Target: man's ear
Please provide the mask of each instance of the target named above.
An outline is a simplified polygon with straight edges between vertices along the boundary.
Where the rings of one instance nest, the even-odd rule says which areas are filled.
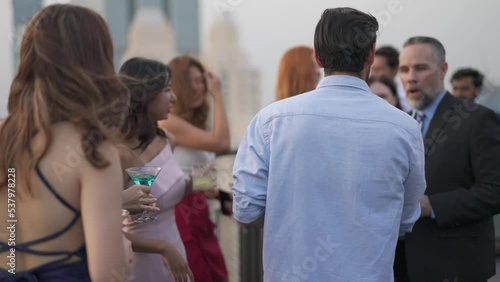
[[[443,62],[440,66],[441,72],[441,79],[444,80],[448,69],[448,65],[447,62]]]
[[[319,68],[324,68],[317,55],[316,51],[314,49],[314,58],[316,62],[316,64],[317,64]]]
[[[373,43],[372,47],[371,47],[367,58],[367,62],[366,62],[370,67],[373,64],[375,55],[376,47],[376,43]]]

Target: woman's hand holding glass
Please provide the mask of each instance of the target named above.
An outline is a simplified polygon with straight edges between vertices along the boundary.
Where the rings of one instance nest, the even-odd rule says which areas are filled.
[[[122,191],[123,210],[124,209],[128,211],[132,214],[136,214],[145,211],[156,212],[160,210],[155,204],[157,200],[151,193],[151,187],[146,186],[142,185],[134,185],[129,188]]]
[[[193,189],[196,191],[204,191],[216,188],[216,176],[217,172],[214,164],[196,164],[192,166],[191,176],[193,183]]]
[[[140,167],[133,167],[125,169],[127,173],[134,182],[136,184],[151,186],[160,172],[162,167],[150,166],[142,166]],[[157,218],[153,216],[149,216],[148,211],[143,209],[142,215],[138,218],[133,221],[136,223],[142,223],[153,222],[157,220]]]

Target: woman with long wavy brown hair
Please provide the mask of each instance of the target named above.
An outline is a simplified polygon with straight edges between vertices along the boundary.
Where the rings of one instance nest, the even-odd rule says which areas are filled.
[[[320,78],[320,70],[314,59],[314,51],[312,48],[305,46],[299,46],[288,49],[283,56],[280,62],[276,90],[276,100],[280,100],[310,91],[316,88]]]
[[[112,143],[115,131],[123,122],[122,108],[127,105],[128,91],[116,76],[113,64],[113,44],[107,25],[100,15],[89,9],[72,5],[51,5],[41,10],[31,19],[22,38],[18,71],[12,83],[8,104],[8,117],[2,122],[0,133],[0,202],[9,203],[8,207],[2,204],[0,216],[0,263],[0,279],[30,281],[110,281],[118,275],[126,275],[127,268],[121,226],[121,192],[123,187],[119,155]],[[9,218],[18,221],[6,223]]]
[[[175,158],[187,175],[194,164],[205,164],[212,163],[215,159],[215,153],[228,152],[230,144],[228,124],[221,93],[221,84],[218,78],[211,73],[206,71],[200,62],[191,56],[181,56],[173,59],[168,64],[172,71],[172,87],[177,96],[177,100],[170,118],[161,122],[159,126],[172,133],[175,137],[177,146],[174,151]],[[185,246],[189,265],[194,275],[195,281],[227,281],[228,275],[221,249],[214,231],[215,226],[210,217],[209,206],[216,208],[219,202],[214,200],[209,203],[206,198],[215,199],[219,193],[217,189],[213,188],[203,192],[197,191],[184,198],[176,207],[176,220],[178,228]],[[207,94],[212,96],[214,104],[214,120],[213,129],[209,130],[208,120],[209,106],[207,99]]]

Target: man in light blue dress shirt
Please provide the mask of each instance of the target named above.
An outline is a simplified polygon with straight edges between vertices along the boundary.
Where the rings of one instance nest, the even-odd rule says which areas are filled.
[[[325,77],[315,90],[271,104],[257,114],[250,124],[238,150],[234,165],[234,217],[243,224],[264,224],[263,259],[264,281],[293,281],[336,282],[356,281],[393,282],[394,252],[398,236],[410,231],[420,215],[420,200],[425,190],[424,167],[424,148],[419,124],[409,115],[397,109],[370,92],[366,82],[374,56],[378,23],[374,17],[350,8],[335,8],[324,12],[316,28],[315,37],[315,54],[318,64],[325,69]]]

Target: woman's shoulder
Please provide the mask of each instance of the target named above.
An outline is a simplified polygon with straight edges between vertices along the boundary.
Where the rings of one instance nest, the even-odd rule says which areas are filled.
[[[120,143],[116,145],[119,155],[121,164],[123,168],[130,167],[143,166],[144,164],[139,154],[136,153],[131,149],[129,144],[124,143]]]

